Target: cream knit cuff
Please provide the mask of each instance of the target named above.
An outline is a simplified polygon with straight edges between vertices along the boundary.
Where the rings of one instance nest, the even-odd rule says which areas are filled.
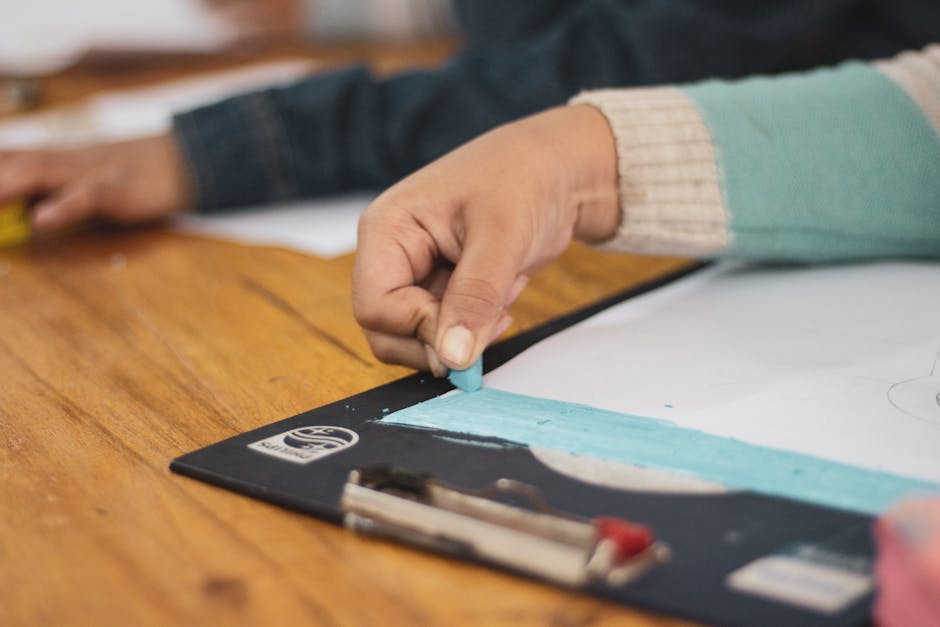
[[[895,81],[921,109],[936,131],[940,135],[940,44],[933,44],[918,52],[908,51],[888,60],[876,62],[874,66]]]
[[[619,194],[622,219],[617,234],[601,247],[611,250],[656,254],[692,256],[713,256],[727,247],[729,238],[727,212],[723,204],[715,151],[709,131],[694,104],[680,90],[670,87],[601,90],[585,92],[570,100],[571,104],[585,103],[595,106],[606,116],[615,137],[618,160]]]

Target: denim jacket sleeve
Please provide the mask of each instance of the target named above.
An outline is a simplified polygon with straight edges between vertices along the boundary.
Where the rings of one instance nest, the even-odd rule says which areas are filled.
[[[770,0],[756,5],[747,0],[696,0],[683,3],[640,3],[612,0],[584,0],[553,16],[550,27],[542,24],[528,37],[494,38],[485,45],[470,46],[440,69],[412,71],[386,78],[374,78],[364,66],[319,74],[293,85],[239,96],[175,117],[173,129],[189,167],[198,209],[204,211],[338,192],[355,188],[378,188],[392,183],[483,131],[544,108],[562,104],[572,95],[584,89],[689,81],[714,76],[732,78],[751,74],[804,68],[851,57],[871,59],[925,44],[940,34],[940,6],[927,9],[913,0],[885,3],[876,16],[864,0]]]

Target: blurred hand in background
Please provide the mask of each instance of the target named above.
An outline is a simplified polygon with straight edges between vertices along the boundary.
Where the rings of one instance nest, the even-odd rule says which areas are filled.
[[[123,142],[68,149],[33,151],[0,152],[0,204],[25,199],[32,202],[30,221],[38,233],[58,231],[92,218],[120,224],[132,224],[156,221],[184,211],[192,204],[190,186],[179,151],[171,134]]]

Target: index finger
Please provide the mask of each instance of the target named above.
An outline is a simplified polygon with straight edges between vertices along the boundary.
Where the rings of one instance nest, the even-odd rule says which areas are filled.
[[[357,322],[366,329],[385,334],[417,338],[429,344],[434,339],[439,300],[430,290],[420,285],[434,271],[438,258],[437,249],[430,235],[410,216],[403,212],[397,215],[381,207],[369,208],[359,222],[358,244],[353,273],[353,309]]]

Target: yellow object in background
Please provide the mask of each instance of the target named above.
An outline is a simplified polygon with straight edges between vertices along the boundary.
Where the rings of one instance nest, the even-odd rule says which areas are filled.
[[[0,247],[9,246],[14,246],[26,242],[30,237],[31,231],[25,206],[22,202],[0,206]]]

